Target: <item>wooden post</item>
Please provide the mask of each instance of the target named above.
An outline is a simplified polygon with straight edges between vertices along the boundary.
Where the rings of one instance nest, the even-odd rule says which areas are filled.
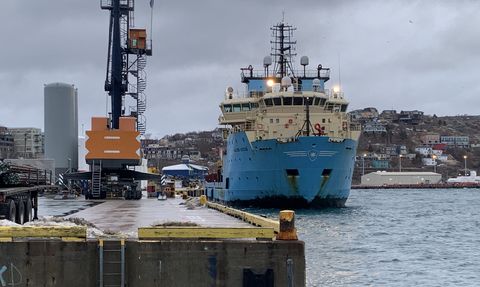
[[[292,210],[282,210],[279,214],[280,229],[278,234],[277,235],[276,239],[279,240],[298,240],[298,239],[295,226],[295,212]]]

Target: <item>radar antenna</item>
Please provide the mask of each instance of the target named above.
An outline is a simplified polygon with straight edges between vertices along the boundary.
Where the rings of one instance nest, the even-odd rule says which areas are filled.
[[[281,78],[285,76],[290,76],[295,77],[292,63],[293,59],[296,55],[296,47],[295,49],[296,42],[293,38],[293,34],[296,28],[292,26],[287,24],[282,20],[282,22],[277,24],[271,28],[272,32],[271,49],[271,56],[273,57],[275,65],[274,66],[274,73]]]

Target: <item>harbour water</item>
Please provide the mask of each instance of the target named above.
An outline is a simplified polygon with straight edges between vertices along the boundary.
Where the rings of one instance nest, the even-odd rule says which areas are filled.
[[[352,190],[346,208],[317,210],[296,210],[296,224],[300,239],[305,241],[307,261],[307,286],[480,286],[480,189],[429,189],[421,190],[381,189],[379,190]],[[248,209],[257,213],[275,216],[279,210],[265,209]]]
[[[404,189],[352,190],[346,208],[333,208],[318,210],[296,210],[296,226],[301,240],[306,242],[307,286],[480,286],[480,189],[426,189],[422,190]],[[47,198],[40,198],[40,215],[54,215],[61,216],[90,207],[92,203],[81,200],[73,200],[59,201]],[[278,209],[248,209],[248,211],[273,217],[278,217]]]

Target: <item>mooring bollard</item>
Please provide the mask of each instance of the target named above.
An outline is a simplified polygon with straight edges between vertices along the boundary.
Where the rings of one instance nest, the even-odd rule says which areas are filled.
[[[205,195],[201,195],[200,198],[200,203],[201,205],[205,205],[207,203],[207,199]]]
[[[295,226],[295,212],[292,210],[282,210],[279,214],[280,229],[278,234],[277,235],[276,239],[279,240],[298,240],[298,239]]]

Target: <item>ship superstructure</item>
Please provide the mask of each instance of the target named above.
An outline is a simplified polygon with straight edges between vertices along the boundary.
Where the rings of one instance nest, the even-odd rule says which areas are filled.
[[[329,90],[325,88],[325,83],[329,80],[330,69],[319,65],[313,70],[306,70],[310,60],[305,55],[299,60],[304,69],[294,70],[293,63],[296,42],[293,39],[294,27],[283,22],[272,27],[272,50],[270,56],[264,57],[263,70],[257,71],[251,66],[241,69],[241,78],[246,87],[246,93],[237,93],[230,86],[226,89],[225,98],[220,105],[222,113],[218,122],[225,127],[225,135],[227,146],[226,153],[223,157],[223,166],[220,183],[208,184],[206,190],[208,196],[224,202],[263,205],[295,206],[300,205],[326,205],[343,206],[349,194],[358,137],[360,133],[359,128],[351,124],[347,111],[348,103],[339,87]]]

